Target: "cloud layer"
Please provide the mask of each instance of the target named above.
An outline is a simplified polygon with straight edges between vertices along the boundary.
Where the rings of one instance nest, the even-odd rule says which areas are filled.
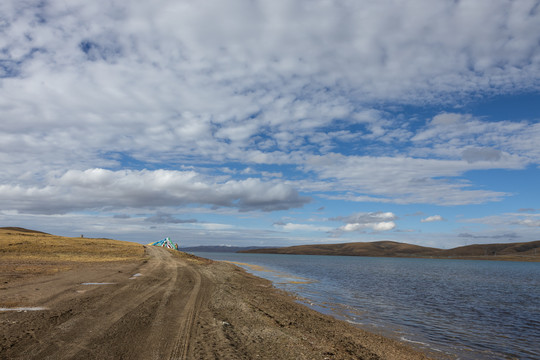
[[[333,218],[332,220],[345,222],[346,224],[338,228],[337,231],[345,232],[362,231],[370,230],[377,231],[385,231],[394,229],[396,225],[394,221],[397,217],[396,215],[390,212],[371,212],[367,213],[356,213],[349,216]]]
[[[194,215],[180,216],[177,209],[193,206],[203,210],[226,208],[243,214],[253,211],[273,212],[303,208],[312,201],[345,201],[352,204],[461,206],[503,201],[514,194],[513,189],[486,186],[466,178],[471,171],[521,170],[540,165],[540,126],[538,118],[494,118],[463,109],[464,105],[493,97],[540,92],[540,11],[536,2],[502,0],[456,1],[430,0],[398,1],[254,0],[196,2],[161,0],[150,3],[113,1],[27,1],[6,1],[0,4],[0,165],[0,211],[46,215],[115,210],[118,222],[122,213],[141,212],[146,224],[205,224]],[[334,212],[327,217],[343,219],[342,233],[378,232],[396,229],[394,212],[355,209],[356,220]],[[282,229],[328,231],[328,227],[285,220]]]
[[[259,210],[266,211],[284,210],[302,206],[309,202],[309,198],[300,196],[294,189],[284,183],[266,182],[251,178],[242,181],[227,180],[217,183],[193,171],[181,171],[163,170],[149,171],[145,170],[137,171],[124,170],[120,171],[113,171],[102,169],[91,169],[83,171],[71,170],[60,176],[49,179],[44,187],[31,187],[0,185],[0,195],[4,201],[4,208],[16,210],[20,212],[58,214],[89,209],[96,210],[102,209],[117,210],[125,208],[146,208],[183,206],[191,204],[198,204],[237,208],[241,211]],[[162,216],[149,218],[158,223],[168,219]]]

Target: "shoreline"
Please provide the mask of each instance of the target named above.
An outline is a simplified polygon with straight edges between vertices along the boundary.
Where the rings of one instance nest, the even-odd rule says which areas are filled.
[[[534,255],[499,255],[471,256],[405,256],[361,255],[339,254],[334,254],[294,253],[263,252],[240,251],[236,253],[257,254],[284,255],[303,256],[315,256],[352,257],[383,258],[408,259],[421,259],[444,260],[480,261],[523,262],[540,262],[540,256]]]
[[[310,307],[300,298],[289,292],[275,287],[271,281],[250,273],[241,267],[238,274],[242,281],[243,288],[234,288],[238,292],[234,295],[250,302],[256,300],[258,311],[262,311],[265,316],[271,318],[280,329],[287,328],[299,332],[305,336],[313,336],[311,347],[315,344],[321,347],[326,347],[327,351],[321,351],[322,358],[335,359],[341,358],[376,359],[425,359],[436,358],[434,352],[428,353],[405,341],[399,341],[388,337],[364,330],[359,327],[344,320],[339,319],[329,314],[318,311]],[[348,342],[348,346],[357,349],[358,354],[346,347],[341,350],[341,345]],[[237,306],[244,308],[241,304]],[[294,356],[289,358],[294,360]],[[234,265],[236,269],[240,268]]]
[[[238,266],[248,274],[266,281],[270,281],[273,287],[288,294],[295,302],[309,309],[321,314],[329,316],[338,321],[342,321],[366,332],[406,344],[419,351],[424,352],[439,359],[446,359],[455,358],[456,356],[437,349],[425,342],[421,341],[407,339],[403,334],[396,333],[395,328],[389,327],[381,327],[373,326],[351,320],[349,316],[339,313],[338,308],[340,304],[322,303],[323,304],[314,303],[312,299],[298,295],[294,290],[287,289],[287,285],[306,284],[316,283],[318,280],[301,277],[287,273],[278,271],[264,266],[243,262],[227,260],[212,260],[215,261],[224,262]]]
[[[111,263],[98,267],[87,264],[79,264],[70,270],[51,275],[44,275],[4,284],[0,292],[1,298],[11,302],[13,307],[44,307],[46,311],[0,312],[0,358],[26,359],[43,358],[113,359],[118,358],[142,359],[153,358],[212,359],[218,358],[235,359],[391,359],[399,360],[428,359],[435,354],[422,353],[409,344],[368,332],[344,321],[316,311],[299,302],[290,294],[273,286],[270,281],[253,275],[236,265],[177,254],[160,248],[146,249],[148,257],[144,261],[124,263]],[[83,286],[83,282],[106,282],[111,284],[98,286]],[[129,278],[134,274],[142,274],[135,279]]]

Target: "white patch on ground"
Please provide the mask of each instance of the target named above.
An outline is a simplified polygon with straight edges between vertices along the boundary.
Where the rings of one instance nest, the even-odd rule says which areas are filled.
[[[15,311],[19,312],[32,311],[39,311],[48,310],[48,308],[44,307],[22,307],[10,308],[6,308],[0,307],[0,312]]]
[[[111,282],[84,282],[86,283],[81,283],[81,285],[111,285],[115,284],[117,283]]]

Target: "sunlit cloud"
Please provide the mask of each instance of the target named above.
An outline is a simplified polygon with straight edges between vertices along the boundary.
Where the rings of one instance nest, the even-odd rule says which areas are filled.
[[[368,230],[377,231],[386,231],[394,229],[396,225],[394,221],[397,217],[396,215],[390,212],[370,212],[368,213],[358,213],[350,215],[350,216],[333,218],[330,220],[346,222],[346,224],[338,228],[337,231],[347,232],[364,231]]]
[[[432,215],[434,216],[429,216],[420,220],[423,223],[430,222],[434,222],[445,221],[445,220],[442,216],[438,215]]]
[[[52,177],[46,185],[41,187],[32,187],[0,185],[0,195],[4,200],[4,207],[22,212],[53,214],[87,209],[169,207],[198,204],[237,208],[241,211],[250,211],[259,210],[266,211],[283,210],[302,206],[311,200],[307,197],[300,196],[294,188],[285,184],[276,182],[264,182],[258,179],[232,180],[228,179],[217,182],[212,178],[193,171],[149,170],[134,171],[130,170],[114,171],[102,169],[90,169],[83,171],[70,170],[58,177]],[[155,222],[181,221],[163,214],[148,218]]]

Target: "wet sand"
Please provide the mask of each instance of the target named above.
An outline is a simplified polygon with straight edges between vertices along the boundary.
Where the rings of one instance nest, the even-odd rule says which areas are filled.
[[[81,264],[68,271],[11,281],[4,281],[0,286],[0,306],[14,311],[0,311],[0,359],[322,359],[428,359],[427,355],[399,342],[367,332],[301,305],[290,295],[274,288],[270,282],[252,275],[233,264],[200,260],[192,257],[174,256],[173,252],[154,247],[148,247],[146,261],[99,264]],[[14,308],[39,308],[35,310]]]

